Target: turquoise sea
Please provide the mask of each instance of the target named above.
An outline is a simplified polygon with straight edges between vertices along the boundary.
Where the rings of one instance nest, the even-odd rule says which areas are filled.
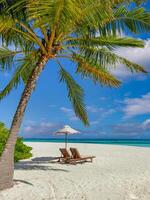
[[[68,143],[85,143],[98,144],[102,144],[119,145],[134,146],[145,147],[150,147],[150,139],[145,139],[147,140],[141,139],[70,139],[69,138]],[[31,138],[29,139],[24,139],[24,141],[29,142],[58,142],[63,143],[64,141],[64,139],[35,139]]]

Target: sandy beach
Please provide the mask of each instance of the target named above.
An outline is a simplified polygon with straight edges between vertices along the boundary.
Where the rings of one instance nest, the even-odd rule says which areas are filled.
[[[53,161],[53,157],[60,155],[58,148],[65,146],[63,143],[43,143],[33,142],[35,143],[28,142],[27,144],[33,147],[33,159],[22,161],[15,166],[15,171],[14,180],[15,184],[13,188],[0,192],[0,200],[67,200],[139,200],[150,200],[150,148],[135,147],[110,145],[88,144],[69,144],[70,147],[77,147],[83,155],[95,155],[96,157],[93,163],[86,163],[74,165],[60,164]]]

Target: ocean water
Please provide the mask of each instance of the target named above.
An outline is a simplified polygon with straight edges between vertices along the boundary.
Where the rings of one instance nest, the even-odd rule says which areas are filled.
[[[145,139],[147,140],[141,139],[105,139],[107,140],[103,139],[70,139],[69,138],[68,143],[85,143],[98,144],[102,144],[119,145],[134,146],[145,147],[150,147],[150,139]],[[32,138],[28,139],[24,139],[24,141],[29,142],[53,142],[64,143],[64,139],[35,139]]]

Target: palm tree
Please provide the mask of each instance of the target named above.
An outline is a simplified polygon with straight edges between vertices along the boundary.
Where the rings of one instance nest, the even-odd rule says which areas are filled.
[[[109,69],[119,63],[124,65],[133,72],[139,72],[146,73],[143,67],[115,54],[113,50],[117,47],[144,47],[144,41],[128,37],[122,37],[119,35],[127,29],[129,33],[138,33],[150,30],[150,13],[141,8],[137,8],[128,10],[128,7],[122,4],[122,0],[110,1],[90,0],[17,0],[13,3],[10,1],[1,0],[0,31],[1,42],[0,53],[0,70],[3,71],[15,69],[12,79],[0,93],[0,99],[2,99],[7,95],[23,81],[24,83],[24,89],[10,128],[10,134],[0,159],[0,190],[13,186],[14,156],[14,148],[19,130],[27,104],[34,89],[39,76],[49,60],[54,60],[59,68],[60,82],[65,82],[68,90],[68,96],[78,117],[82,120],[85,125],[88,125],[88,119],[83,99],[83,91],[70,74],[63,68],[60,58],[68,59],[76,63],[76,74],[93,79],[93,81],[111,87],[118,87],[122,83],[110,73]]]

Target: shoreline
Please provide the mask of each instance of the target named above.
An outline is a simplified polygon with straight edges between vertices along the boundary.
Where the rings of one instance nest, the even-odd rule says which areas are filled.
[[[118,140],[111,139],[107,140],[109,139],[104,140],[100,139],[69,139],[68,142],[68,144],[94,144],[109,145],[130,146],[141,147],[150,148],[150,140],[146,140],[132,139],[133,140],[125,139],[116,139]],[[64,143],[64,139],[30,139],[26,140],[25,138],[24,142],[30,143],[31,142],[35,143],[36,142],[43,143],[41,142],[46,143]]]
[[[150,148],[146,148],[116,145],[103,145],[70,143],[69,142],[68,147],[77,147],[81,154],[82,155],[95,155],[96,157],[92,163],[86,163],[74,165],[59,164],[50,160],[56,156],[60,156],[59,148],[64,147],[64,144],[60,143],[27,142],[28,145],[33,147],[33,157],[30,159],[21,161],[15,165],[15,172],[14,176],[15,184],[13,188],[0,192],[0,200],[29,200],[27,199],[36,200],[99,200],[97,199],[106,200],[106,199],[113,200],[146,200],[150,199],[150,194],[149,190],[150,186],[150,169],[149,171],[150,161],[149,157],[150,153]]]

